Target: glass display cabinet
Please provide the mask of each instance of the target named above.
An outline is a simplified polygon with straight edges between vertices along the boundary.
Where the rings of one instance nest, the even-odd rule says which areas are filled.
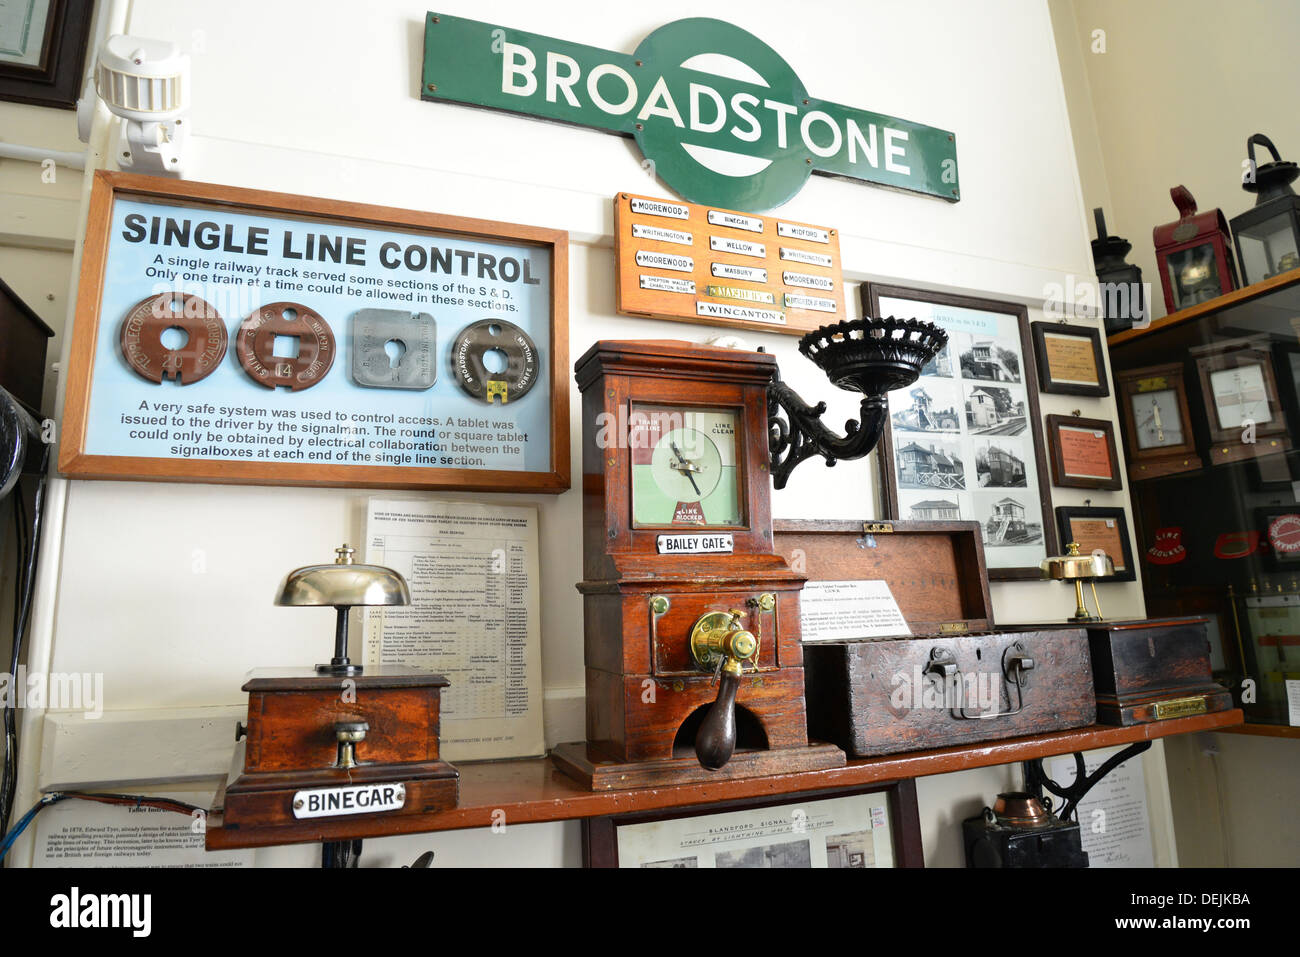
[[[1214,676],[1231,689],[1249,724],[1275,726],[1277,733],[1293,733],[1288,706],[1288,681],[1294,698],[1300,690],[1300,412],[1300,268],[1166,316],[1145,329],[1126,330],[1109,338],[1112,371],[1116,381],[1147,613],[1151,617],[1197,614],[1209,618]]]

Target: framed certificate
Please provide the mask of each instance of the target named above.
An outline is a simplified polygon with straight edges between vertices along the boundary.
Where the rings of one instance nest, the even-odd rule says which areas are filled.
[[[99,171],[94,178],[73,331],[58,468],[66,475],[85,478],[558,493],[569,487],[569,375],[567,352],[567,234],[561,231],[153,177]]]
[[[682,810],[602,817],[583,820],[584,863],[587,867],[773,869],[924,867],[915,782],[907,778],[892,785],[726,802]]]
[[[1047,418],[1047,440],[1050,456],[1053,484],[1060,487],[1119,490],[1122,485],[1113,427],[1110,421],[1049,414]]]
[[[91,20],[92,0],[3,0],[0,4],[0,99],[43,106],[73,109],[80,94],[84,61]]]
[[[1046,462],[1040,429],[1037,379],[1032,356],[1026,308],[1017,304],[872,283],[861,285],[864,315],[914,318],[934,322],[949,333],[949,343],[923,370],[914,385],[889,393],[889,418],[878,449],[882,475],[882,512],[884,517],[903,519],[942,518],[980,521],[989,577],[993,580],[1039,579],[1039,563],[1056,549]]]
[[[1099,580],[1103,582],[1136,580],[1136,569],[1130,544],[1129,529],[1123,508],[1059,506],[1056,511],[1062,543],[1078,542],[1081,555],[1102,551],[1112,559],[1115,576]]]
[[[1088,396],[1107,396],[1109,392],[1099,330],[1095,328],[1070,325],[1066,323],[1033,322],[1031,326],[1038,366],[1041,391],[1048,393]]]

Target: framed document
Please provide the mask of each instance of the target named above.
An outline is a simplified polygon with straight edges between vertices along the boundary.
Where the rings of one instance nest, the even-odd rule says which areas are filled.
[[[1035,322],[1031,324],[1042,392],[1050,393],[1105,397],[1109,392],[1099,330],[1091,327],[1073,326],[1066,323]]]
[[[1136,580],[1136,572],[1125,513],[1123,508],[1059,506],[1056,510],[1062,543],[1079,543],[1081,554],[1091,554],[1099,550],[1111,558],[1115,573],[1114,577],[1099,580],[1103,582]]]
[[[949,341],[912,386],[889,394],[889,419],[879,447],[883,516],[900,519],[945,518],[980,521],[990,579],[1038,579],[1040,562],[1056,549],[1045,456],[1039,427],[1039,406],[1026,309],[1016,304],[875,284],[862,284],[863,314],[923,319],[938,324],[949,332]]]
[[[103,171],[95,173],[74,325],[59,467],[74,477],[386,488],[559,492],[569,487],[567,316],[567,234],[561,231]]]
[[[583,820],[584,865],[591,867],[674,868],[864,868],[924,867],[915,784],[911,778],[885,786],[726,802],[682,810],[602,817]]]
[[[1210,438],[1209,456],[1212,463],[1219,464],[1287,451],[1291,444],[1273,367],[1273,355],[1264,338],[1249,338],[1225,341],[1193,348],[1201,392]]]
[[[73,109],[81,90],[84,60],[91,22],[92,0],[4,0],[0,5],[0,100],[29,103],[42,106]]]
[[[1072,416],[1048,415],[1047,420],[1047,442],[1050,454],[1053,484],[1060,487],[1119,490],[1122,485],[1113,427],[1110,421]]]

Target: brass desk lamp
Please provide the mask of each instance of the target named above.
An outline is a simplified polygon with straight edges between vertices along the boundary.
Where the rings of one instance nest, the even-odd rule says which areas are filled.
[[[1095,588],[1095,578],[1114,576],[1113,562],[1110,557],[1100,552],[1081,556],[1079,543],[1073,542],[1067,545],[1067,554],[1049,557],[1040,563],[1043,578],[1049,580],[1072,581],[1075,587],[1077,608],[1075,614],[1066,621],[1072,624],[1103,621],[1099,600]],[[1082,582],[1089,579],[1097,612],[1095,616],[1090,614],[1085,603]]]

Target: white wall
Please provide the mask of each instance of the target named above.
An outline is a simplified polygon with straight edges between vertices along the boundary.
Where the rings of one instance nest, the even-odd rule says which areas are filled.
[[[714,329],[617,316],[614,310],[611,197],[619,190],[671,195],[641,168],[634,144],[605,134],[417,100],[425,2],[372,0],[359,30],[354,3],[178,2],[171,0],[107,3],[131,33],[177,40],[194,54],[191,179],[563,228],[571,232],[570,355],[577,357],[597,338],[706,338]],[[839,227],[849,302],[863,279],[893,281],[1018,301],[1040,319],[1046,288],[1092,275],[1086,225],[1053,33],[1045,2],[864,4],[759,0],[743,5],[666,0],[653,6],[505,1],[489,3],[447,2],[439,10],[627,52],[655,27],[674,19],[710,14],[736,23],[774,44],[814,95],[956,131],[964,196],[956,205],[816,176],[782,212],[795,219]],[[174,708],[239,708],[243,675],[249,668],[314,660],[331,637],[327,615],[270,607],[272,589],[286,569],[325,557],[340,540],[359,537],[366,495],[346,490],[60,482],[54,498],[61,517],[41,580],[44,611],[38,618],[32,656],[54,670],[103,671],[110,710],[141,712],[122,724],[121,776],[138,781],[163,775],[156,736],[191,726],[168,721]],[[582,662],[578,490],[555,496],[485,496],[491,501],[537,503],[542,535],[543,654],[549,744],[582,737]],[[773,500],[777,517],[875,517],[876,497],[868,461],[828,469],[806,464]],[[1017,780],[1013,768],[928,779],[921,784],[927,856],[938,864],[960,862],[958,821]],[[101,779],[92,749],[70,743],[29,721],[26,786]],[[793,338],[752,333],[745,338],[777,355],[787,381],[806,395],[830,400],[832,423],[854,415],[856,404],[795,353]],[[1063,588],[1038,582],[992,586],[999,621],[1053,620],[1069,612]],[[529,828],[514,859],[531,863],[571,863],[575,825]],[[1115,419],[1113,400],[1042,396],[1042,411]],[[1102,586],[1108,615],[1138,617],[1144,610],[1136,584]],[[216,773],[209,747],[169,756],[175,774]],[[1055,504],[1127,504],[1126,494],[1056,490]],[[410,858],[432,842],[463,842],[464,834],[410,840]],[[579,475],[577,393],[573,390],[573,474]],[[263,534],[272,525],[300,530],[290,537]],[[1164,781],[1158,749],[1147,776]]]

